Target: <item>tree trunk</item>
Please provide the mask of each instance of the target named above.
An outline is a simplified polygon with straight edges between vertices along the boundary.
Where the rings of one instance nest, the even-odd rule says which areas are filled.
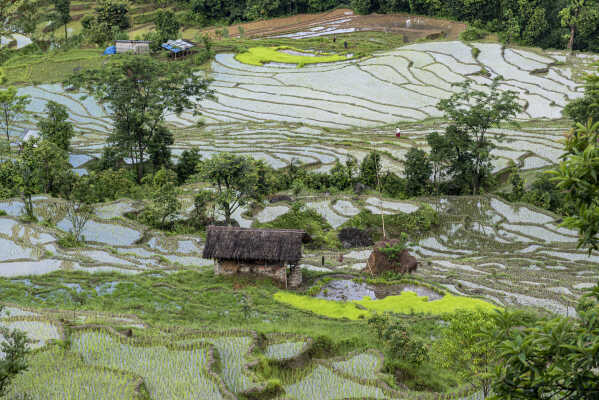
[[[570,38],[568,44],[568,49],[570,52],[570,54],[573,50],[573,47],[575,35],[576,28],[575,25],[571,25],[570,28]]]
[[[65,38],[65,42],[66,42],[68,38],[68,34],[67,25],[65,22],[64,26]]]
[[[228,204],[226,207],[224,207],[225,217],[225,222],[227,226],[231,226],[231,210]]]

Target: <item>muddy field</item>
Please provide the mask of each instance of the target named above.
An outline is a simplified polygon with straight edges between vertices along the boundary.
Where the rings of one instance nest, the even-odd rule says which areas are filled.
[[[261,21],[251,22],[233,25],[227,28],[231,36],[235,37],[239,36],[239,28],[243,28],[244,36],[252,38],[267,37],[284,37],[301,38],[348,33],[360,31],[375,31],[402,34],[408,43],[423,38],[433,38],[446,37],[450,39],[457,39],[460,33],[465,30],[466,24],[406,14],[386,14],[356,15],[351,9],[338,9],[327,12],[314,14],[304,14]],[[217,38],[217,28],[211,28],[199,32]],[[188,36],[184,30],[183,36]]]

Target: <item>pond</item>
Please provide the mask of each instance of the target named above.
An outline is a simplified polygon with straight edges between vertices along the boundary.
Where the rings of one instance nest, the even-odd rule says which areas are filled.
[[[428,288],[411,284],[385,285],[377,285],[365,283],[359,283],[349,279],[337,279],[329,282],[323,286],[321,292],[315,297],[323,299],[338,301],[358,301],[368,297],[373,300],[378,299],[382,299],[386,297],[399,295],[403,292],[408,291],[414,292],[419,296],[424,296],[428,297],[429,301],[438,300],[444,296]]]

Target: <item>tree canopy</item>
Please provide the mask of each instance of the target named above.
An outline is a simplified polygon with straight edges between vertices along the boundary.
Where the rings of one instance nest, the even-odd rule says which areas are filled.
[[[231,225],[231,215],[241,207],[245,206],[251,199],[256,199],[261,195],[258,191],[258,184],[259,180],[258,171],[258,165],[260,162],[249,158],[228,153],[220,153],[202,162],[200,168],[200,173],[203,179],[216,186],[216,193],[215,202],[224,215],[226,224]]]
[[[137,167],[137,178],[140,183],[144,173],[144,164],[151,146],[153,156],[163,160],[171,158],[164,153],[172,142],[169,129],[164,125],[165,116],[169,111],[180,115],[185,109],[197,114],[197,102],[213,93],[208,88],[209,81],[199,76],[187,64],[159,62],[149,57],[137,56],[122,56],[102,68],[82,71],[72,76],[66,83],[71,86],[88,90],[97,100],[110,106],[114,128],[108,140],[128,156]]]

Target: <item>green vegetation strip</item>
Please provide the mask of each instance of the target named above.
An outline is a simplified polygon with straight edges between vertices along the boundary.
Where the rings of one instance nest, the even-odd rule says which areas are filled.
[[[307,55],[291,54],[283,52],[285,50],[292,52],[300,52],[306,54],[311,52],[287,46],[277,46],[275,47],[252,47],[246,52],[238,54],[234,57],[240,62],[251,65],[261,66],[266,63],[275,62],[279,63],[296,64],[299,68],[306,64],[327,63],[347,60],[349,58],[345,55],[325,53],[317,54],[312,52],[313,56]]]
[[[281,291],[274,294],[275,300],[303,310],[310,311],[320,315],[332,318],[346,318],[352,320],[362,319],[371,316],[373,312],[389,312],[405,314],[419,313],[437,315],[453,313],[459,310],[478,310],[489,311],[499,308],[483,300],[446,294],[442,299],[431,301],[425,296],[419,296],[413,292],[407,291],[395,296],[389,296],[380,300],[372,300],[367,297],[359,301],[347,302],[340,302],[321,299]]]

